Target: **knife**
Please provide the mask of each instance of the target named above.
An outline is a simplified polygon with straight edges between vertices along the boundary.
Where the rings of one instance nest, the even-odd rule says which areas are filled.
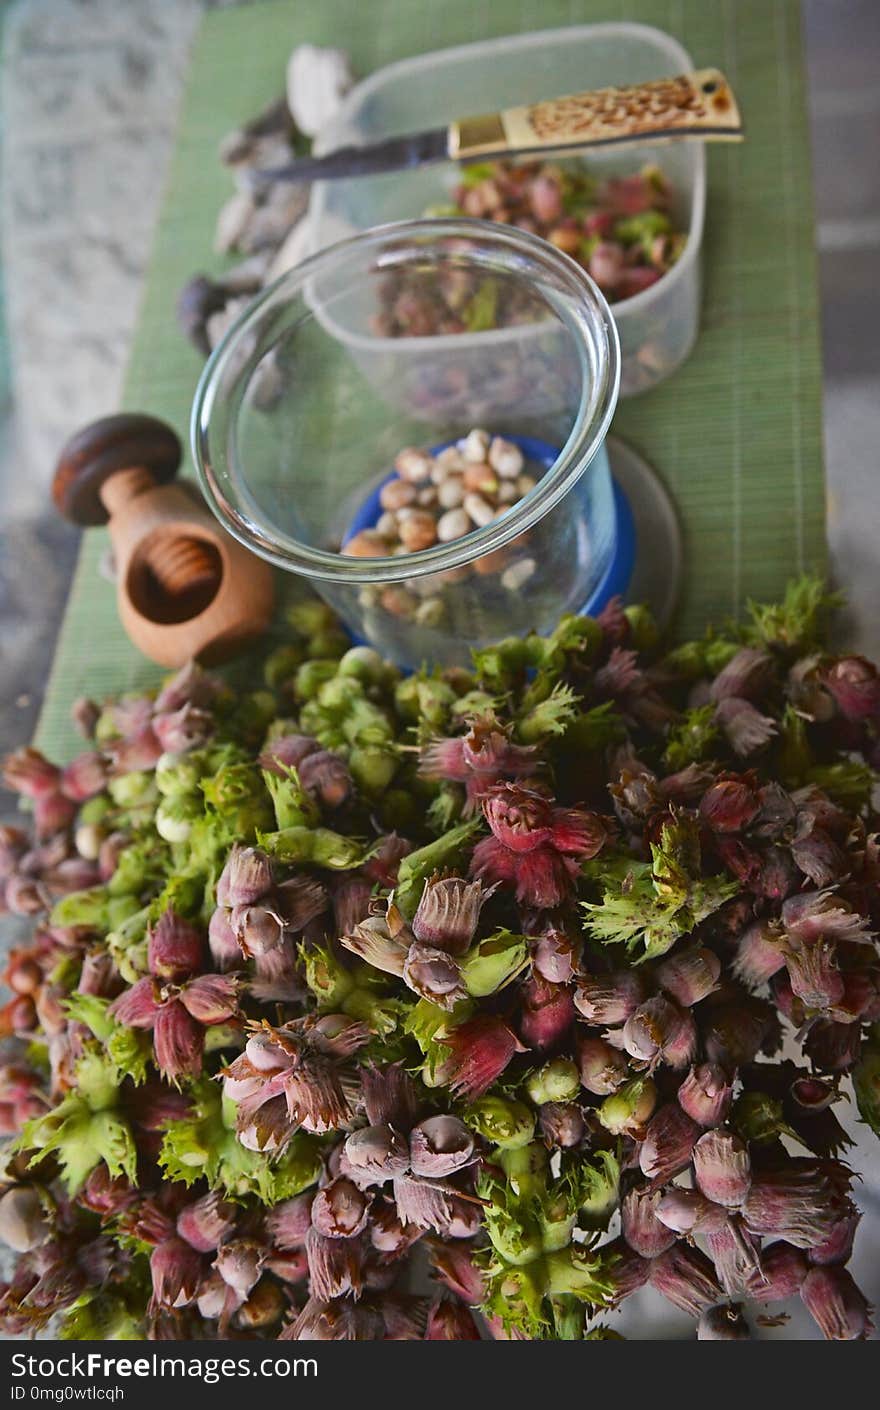
[[[691,73],[630,86],[601,89],[453,121],[447,126],[366,145],[341,147],[322,156],[309,156],[281,166],[253,171],[253,182],[333,180],[389,172],[447,160],[466,163],[487,158],[689,138],[707,141],[738,141],[744,134],[737,102],[724,75],[713,67]]]

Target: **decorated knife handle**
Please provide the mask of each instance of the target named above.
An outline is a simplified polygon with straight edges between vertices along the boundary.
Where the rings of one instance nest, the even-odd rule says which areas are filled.
[[[743,134],[740,113],[730,86],[720,70],[710,68],[672,78],[655,80],[628,87],[608,88],[508,109],[496,114],[461,119],[450,126],[449,155],[459,161],[488,155],[663,140],[692,137],[707,140],[740,140]]]

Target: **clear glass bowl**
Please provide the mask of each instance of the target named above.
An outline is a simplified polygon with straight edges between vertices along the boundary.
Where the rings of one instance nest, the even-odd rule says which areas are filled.
[[[330,247],[284,276],[252,303],[211,356],[196,392],[191,427],[193,451],[205,496],[220,521],[241,542],[277,566],[307,577],[353,632],[403,667],[466,662],[470,649],[530,629],[550,631],[563,613],[601,605],[621,563],[617,508],[604,442],[619,392],[620,362],[616,330],[607,303],[580,267],[546,243],[519,230],[472,220],[423,220],[386,225]],[[521,441],[537,484],[520,502],[460,539],[401,556],[356,559],[339,551],[354,526],[360,527],[403,446],[437,449],[477,428]],[[376,324],[390,283],[403,280],[421,298],[436,296],[457,280],[472,289],[491,281],[497,306],[521,322],[470,336],[376,337]]]

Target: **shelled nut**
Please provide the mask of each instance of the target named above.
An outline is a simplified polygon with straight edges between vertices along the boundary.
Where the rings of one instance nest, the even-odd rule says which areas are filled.
[[[525,469],[526,459],[518,444],[477,427],[460,440],[435,454],[411,445],[400,450],[394,463],[396,473],[381,486],[378,497],[381,511],[373,527],[358,531],[343,548],[345,554],[361,557],[402,557],[441,545],[448,545],[505,515],[538,481]],[[474,579],[489,579],[506,591],[517,592],[536,572],[535,558],[521,556],[529,535],[522,532],[513,543],[477,556],[473,562],[398,584],[360,591],[362,606],[423,627],[440,627],[445,621],[454,624],[456,609],[447,591]]]

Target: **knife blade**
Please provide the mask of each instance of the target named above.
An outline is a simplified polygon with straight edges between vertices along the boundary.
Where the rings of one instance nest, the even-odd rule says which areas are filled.
[[[306,157],[274,168],[259,169],[251,174],[254,184],[330,180],[390,172],[448,160],[465,163],[492,157],[578,150],[615,145],[676,140],[737,141],[743,138],[743,125],[736,99],[725,77],[718,69],[710,68],[631,86],[600,89],[453,121],[448,126],[386,139],[378,143],[342,147],[323,155]]]

